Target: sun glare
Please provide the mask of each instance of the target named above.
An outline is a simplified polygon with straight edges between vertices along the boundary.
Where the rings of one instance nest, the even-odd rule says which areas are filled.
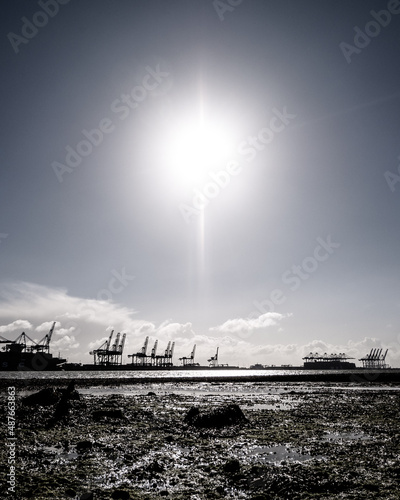
[[[186,189],[190,189],[203,182],[210,171],[223,168],[225,162],[229,159],[229,155],[231,151],[227,133],[223,126],[201,120],[197,122],[189,122],[181,123],[173,128],[170,133],[166,144],[166,162],[172,182],[176,185]]]

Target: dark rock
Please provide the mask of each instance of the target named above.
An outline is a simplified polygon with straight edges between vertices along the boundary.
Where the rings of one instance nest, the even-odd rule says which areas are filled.
[[[65,399],[76,400],[80,400],[80,396],[79,392],[75,389],[75,381],[71,380],[66,389],[60,389],[61,394],[67,398]]]
[[[162,473],[164,470],[165,469],[163,465],[158,463],[157,461],[154,461],[148,468],[149,471],[153,473]]]
[[[196,407],[195,407],[190,408],[190,409],[185,417],[184,422],[190,424],[194,424],[195,420],[199,418],[200,413],[199,409]]]
[[[93,442],[88,440],[83,440],[85,441],[81,441],[76,444],[76,450],[79,452],[84,452],[92,449],[93,447]]]
[[[230,460],[224,464],[223,469],[225,473],[235,473],[239,472],[240,468],[240,464],[238,460],[237,459],[233,459],[231,460]]]
[[[93,492],[85,492],[84,494],[80,496],[80,500],[94,500],[94,496]]]
[[[95,421],[99,421],[100,419],[104,417],[118,419],[125,419],[125,417],[121,409],[112,409],[108,410],[99,410],[92,412],[92,416]]]
[[[211,428],[216,427],[218,428],[247,422],[247,419],[240,408],[237,404],[230,404],[228,405],[224,405],[218,408],[214,408],[207,411],[200,412],[199,408],[192,407],[187,414],[184,420],[185,423],[196,427]]]
[[[128,492],[124,490],[114,490],[114,491],[111,496],[112,499],[124,500],[128,500],[131,498],[129,492]]]
[[[27,396],[22,399],[22,403],[26,406],[37,406],[35,405],[44,406],[50,406],[58,402],[60,398],[60,394],[53,388],[45,388],[36,393]]]
[[[155,393],[151,391],[147,393],[147,396],[156,396],[156,393]]]
[[[67,396],[69,400],[81,400],[81,396],[79,392],[76,390],[71,391],[73,392],[67,392],[67,390],[65,389],[60,389],[61,394]]]
[[[53,418],[48,421],[48,427],[53,427],[58,421],[64,420],[68,417],[71,406],[70,400],[80,400],[80,395],[75,389],[75,381],[72,380],[69,384],[67,388],[59,390],[61,397],[58,402],[54,412]]]
[[[162,496],[169,496],[169,492],[167,490],[163,490],[159,492],[159,495]]]

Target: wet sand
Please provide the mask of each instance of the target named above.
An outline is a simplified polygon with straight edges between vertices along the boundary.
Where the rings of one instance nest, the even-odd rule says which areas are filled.
[[[16,498],[42,500],[87,498],[104,499],[258,499],[306,499],[310,498],[371,499],[398,499],[400,488],[400,387],[393,384],[270,382],[222,382],[117,384],[106,387],[77,387],[80,397],[69,402],[67,415],[59,421],[51,423],[56,405],[24,407],[21,398],[34,390],[34,385],[17,390],[17,427]],[[231,403],[239,404],[248,422],[216,428],[199,428],[188,425],[183,419],[193,405],[204,411]],[[14,498],[7,493],[7,455],[2,447],[0,498]],[[6,418],[2,393],[2,422]],[[6,430],[4,425],[1,431],[4,440]]]

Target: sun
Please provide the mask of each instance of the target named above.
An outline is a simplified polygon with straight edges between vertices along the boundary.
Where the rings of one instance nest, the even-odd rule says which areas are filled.
[[[165,156],[164,160],[169,174],[170,180],[177,186],[187,189],[198,187],[204,182],[210,172],[224,167],[224,163],[228,160],[231,149],[227,128],[220,122],[202,119],[186,119],[174,124],[170,130],[165,145]]]

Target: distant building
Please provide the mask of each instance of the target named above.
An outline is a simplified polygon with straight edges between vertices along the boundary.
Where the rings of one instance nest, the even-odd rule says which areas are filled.
[[[310,353],[303,358],[304,362],[304,369],[319,369],[323,370],[330,369],[338,370],[336,369],[355,369],[356,367],[355,363],[347,361],[355,358],[348,357],[345,353],[333,354],[329,354],[325,353],[321,355],[317,353]]]

